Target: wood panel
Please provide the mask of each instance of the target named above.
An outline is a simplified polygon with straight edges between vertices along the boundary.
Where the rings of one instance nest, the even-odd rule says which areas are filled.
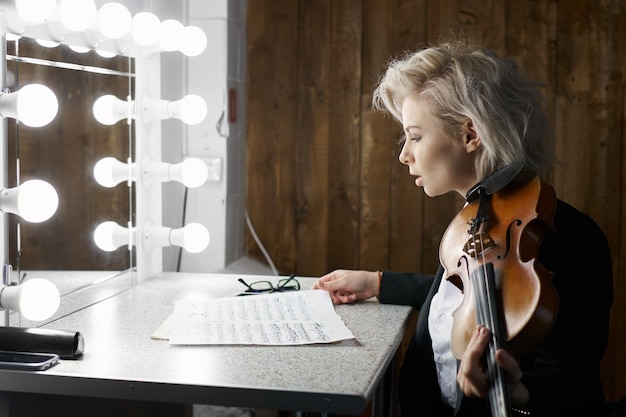
[[[603,377],[608,397],[614,400],[626,394],[626,325],[615,319],[626,315],[626,275],[622,266],[626,258],[626,150],[626,86],[626,0],[576,0],[565,3],[554,0],[519,1],[515,0],[396,0],[385,2],[372,0],[292,1],[255,0],[249,3],[249,93],[247,206],[258,233],[281,272],[316,276],[337,267],[433,271],[436,266],[439,241],[446,226],[463,202],[454,194],[431,199],[416,189],[404,166],[397,162],[398,148],[393,144],[402,131],[393,120],[371,111],[371,94],[388,58],[409,49],[451,38],[466,38],[514,58],[535,79],[545,84],[546,106],[554,139],[554,151],[560,163],[549,176],[559,196],[593,217],[607,234],[614,261],[615,291],[611,340],[603,366]],[[251,255],[264,259],[251,237],[247,242]]]

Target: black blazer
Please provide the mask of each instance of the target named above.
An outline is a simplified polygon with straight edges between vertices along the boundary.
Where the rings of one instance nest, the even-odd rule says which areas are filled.
[[[554,283],[559,295],[559,309],[555,323],[547,336],[529,355],[521,359],[520,365],[523,372],[523,381],[530,391],[530,403],[524,408],[534,416],[606,416],[604,397],[600,380],[600,362],[606,349],[609,329],[609,317],[613,294],[611,256],[605,236],[592,219],[559,199],[555,216],[555,231],[548,234],[541,245],[538,260],[554,274]],[[410,305],[424,313],[419,315],[414,335],[402,365],[399,380],[399,398],[403,416],[488,416],[488,403],[482,400],[466,398],[459,392],[456,410],[444,405],[440,396],[427,320],[430,303],[444,274],[441,266],[435,275],[398,273],[387,271],[383,272],[379,298],[382,303]]]

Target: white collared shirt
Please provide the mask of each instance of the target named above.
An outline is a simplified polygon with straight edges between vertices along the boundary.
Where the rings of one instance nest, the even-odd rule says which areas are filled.
[[[457,395],[456,383],[457,365],[457,360],[453,355],[450,348],[453,320],[452,313],[460,304],[463,298],[460,289],[446,279],[442,279],[438,291],[432,298],[428,319],[428,327],[432,341],[432,345],[442,400],[447,404],[454,408],[456,403]]]

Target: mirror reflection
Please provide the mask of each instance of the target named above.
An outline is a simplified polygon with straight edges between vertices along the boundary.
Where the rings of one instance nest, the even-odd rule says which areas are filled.
[[[7,87],[12,91],[32,83],[47,85],[57,95],[59,108],[56,118],[44,128],[33,128],[10,119],[8,124],[9,144],[8,186],[13,186],[34,178],[46,180],[57,190],[59,201],[57,212],[48,220],[41,223],[30,223],[13,215],[9,216],[9,255],[11,264],[23,271],[39,270],[68,271],[123,271],[131,267],[132,257],[127,246],[111,252],[103,251],[95,245],[93,235],[96,228],[101,222],[112,221],[124,225],[133,219],[132,199],[133,187],[125,182],[111,188],[101,187],[94,178],[93,168],[100,159],[110,156],[125,162],[132,156],[133,126],[123,122],[108,127],[98,123],[93,116],[92,105],[98,97],[108,94],[124,99],[133,92],[132,60],[125,56],[106,58],[93,51],[78,53],[65,45],[48,48],[42,46],[32,39],[23,38],[7,42]]]

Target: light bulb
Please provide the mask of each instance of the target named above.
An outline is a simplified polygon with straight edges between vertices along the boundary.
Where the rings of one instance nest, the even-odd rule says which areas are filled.
[[[94,240],[96,244],[101,250],[108,251],[114,251],[118,248],[125,245],[132,247],[134,244],[134,229],[125,228],[112,221],[107,221],[99,224],[94,233]]]
[[[97,17],[97,22],[101,33],[108,39],[118,39],[123,37],[130,31],[132,24],[132,17],[128,9],[122,4],[114,2],[104,4],[99,10]]]
[[[182,34],[182,39],[180,51],[185,55],[191,57],[197,56],[201,54],[205,49],[207,45],[207,36],[203,30],[196,26],[188,26],[183,29]]]
[[[100,49],[96,49],[96,53],[103,58],[108,59],[112,58],[116,56],[116,53],[111,52],[102,50]]]
[[[54,48],[59,46],[60,44],[61,43],[56,41],[44,39],[35,39],[36,43],[46,48]]]
[[[91,0],[61,0],[60,5],[60,15],[62,24],[69,30],[75,32],[84,31],[93,25],[96,19],[98,12],[95,3]]]
[[[40,180],[29,180],[14,188],[0,190],[0,209],[4,212],[8,212],[16,214],[28,222],[37,223],[48,220],[56,212],[58,205],[58,196],[54,188],[47,182]]]
[[[176,229],[160,226],[153,226],[148,224],[145,228],[146,232],[145,238],[146,240],[146,248],[177,246],[184,248],[187,252],[194,253],[198,253],[202,251],[208,246],[210,239],[209,233],[204,225],[197,223],[190,223],[184,227]]]
[[[184,161],[176,164],[172,164],[164,162],[158,162],[147,160],[144,166],[145,183],[154,182],[158,182],[177,181],[189,188],[197,188],[204,184],[208,176],[208,169],[205,163],[201,160],[197,158],[189,158]]]
[[[201,160],[197,158],[188,158],[180,163],[170,165],[170,177],[180,182],[189,188],[195,188],[199,187],[205,183],[208,177],[208,169],[205,163]]]
[[[50,317],[57,311],[60,304],[60,295],[56,286],[50,281],[40,278],[33,278],[26,280],[22,285],[8,286],[3,287],[0,291],[0,304],[3,309],[16,311],[22,314],[27,320],[38,321],[44,320]]]
[[[171,230],[170,237],[170,242],[174,245],[183,247],[187,252],[194,253],[198,253],[207,248],[210,241],[210,236],[206,227],[198,223],[191,223],[182,228]]]
[[[140,12],[133,16],[131,33],[134,41],[141,46],[147,46],[155,43],[158,41],[160,33],[161,23],[157,16],[148,12]]]
[[[101,186],[109,188],[115,187],[115,186],[124,181],[135,181],[135,163],[124,163],[112,157],[105,157],[98,161],[94,167],[94,178]]]
[[[0,115],[17,119],[21,122],[28,126],[35,127],[40,127],[48,124],[55,118],[58,110],[58,102],[54,93],[48,87],[38,84],[30,84],[13,93],[0,94]]]
[[[207,114],[207,105],[204,99],[199,96],[194,94],[190,94],[177,101],[170,102],[168,106],[169,117],[181,119],[185,124],[192,125],[198,124],[204,120]]]
[[[166,19],[161,22],[159,40],[159,45],[162,51],[174,51],[178,50],[182,43],[183,39],[183,32],[184,28],[183,24],[176,20],[172,19]]]
[[[91,50],[90,48],[81,46],[73,45],[67,45],[71,50],[77,53],[82,54],[90,52]]]
[[[133,103],[132,101],[128,102],[120,99],[112,95],[105,95],[100,97],[94,102],[93,109],[93,114],[97,121],[104,125],[113,125],[123,119],[127,119],[129,116],[132,117],[132,107]]]
[[[56,0],[16,0],[15,3],[16,11],[23,20],[30,23],[42,23],[50,17],[56,8]]]

